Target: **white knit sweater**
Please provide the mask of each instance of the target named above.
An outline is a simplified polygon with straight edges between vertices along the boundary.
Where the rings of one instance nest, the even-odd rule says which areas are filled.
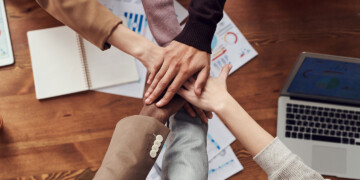
[[[303,179],[320,180],[324,179],[320,174],[303,163],[303,162],[298,156],[293,153],[276,137],[273,141],[253,158],[257,163],[268,175],[268,179],[272,180],[279,179]]]

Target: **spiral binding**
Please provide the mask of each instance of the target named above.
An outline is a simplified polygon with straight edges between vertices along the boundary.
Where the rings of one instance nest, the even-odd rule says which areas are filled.
[[[77,35],[77,41],[79,49],[79,50],[81,53],[81,58],[83,66],[83,70],[87,83],[88,89],[91,89],[92,87],[92,83],[90,78],[90,74],[89,71],[87,58],[84,45],[83,40],[80,36],[81,35]]]

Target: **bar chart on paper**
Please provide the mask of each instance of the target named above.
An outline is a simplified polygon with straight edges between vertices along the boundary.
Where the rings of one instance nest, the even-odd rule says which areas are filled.
[[[146,33],[150,33],[148,28],[148,23],[147,19],[144,14],[135,13],[131,12],[124,12],[124,16],[127,20],[127,26],[133,31],[145,37],[147,37],[148,34]]]
[[[232,73],[249,61],[257,55],[256,51],[249,43],[240,31],[227,15],[224,11],[224,16],[222,20],[218,23],[216,31],[211,44],[212,53],[211,58],[211,70],[210,75],[217,77],[221,71],[222,67],[226,64],[232,64],[233,68],[231,69],[230,74]]]

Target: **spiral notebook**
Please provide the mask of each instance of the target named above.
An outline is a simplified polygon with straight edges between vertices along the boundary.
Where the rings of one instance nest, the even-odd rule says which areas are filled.
[[[58,27],[32,31],[27,32],[34,78],[36,95],[37,99],[43,99],[73,93],[112,86],[137,81],[139,79],[135,62],[135,58],[113,47],[106,51],[102,51],[86,40],[82,38],[73,30],[66,26]]]

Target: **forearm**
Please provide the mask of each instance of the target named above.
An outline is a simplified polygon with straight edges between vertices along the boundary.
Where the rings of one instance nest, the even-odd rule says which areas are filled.
[[[184,110],[181,110],[175,114],[173,118],[170,118],[170,127],[171,131],[166,141],[166,150],[163,158],[162,169],[162,179],[189,179],[204,180],[208,179],[208,160],[206,144],[208,127],[207,124],[202,123],[200,118],[196,117],[194,118],[189,116]]]
[[[254,157],[254,159],[257,163],[268,175],[270,180],[283,179],[303,179],[322,180],[323,178],[319,173],[309,167],[296,155],[291,152],[280,140],[276,138],[270,144]]]
[[[216,114],[220,117],[230,130],[245,148],[249,151],[252,156],[254,156],[266,147],[274,138],[253,120],[247,112],[240,106],[235,99],[230,96],[232,95],[227,95],[223,103],[219,103],[219,105],[215,111]]]
[[[116,27],[114,31],[111,35],[108,40],[109,43],[122,51],[131,55],[140,60],[143,64],[146,63],[146,59],[148,59],[152,57],[152,56],[156,54],[160,54],[161,48],[157,46],[153,43],[140,35],[132,31],[124,25],[122,24],[121,24]]]
[[[148,116],[135,115],[137,116],[131,116],[123,119],[118,122],[115,129],[109,146],[102,163],[94,178],[96,180],[101,180],[138,179],[145,179],[158,156],[159,152],[155,152],[155,157],[150,154],[157,138],[157,136],[161,136],[163,140],[159,144],[158,149],[162,149],[165,140],[170,130],[156,119]]]
[[[142,1],[150,29],[154,38],[159,45],[163,47],[167,46],[181,31],[181,28],[177,18],[174,6],[174,0],[142,0]]]
[[[55,18],[71,28],[81,35],[83,37],[98,47],[103,50],[109,48],[110,46],[107,42],[107,40],[113,31],[116,26],[123,22],[104,6],[96,0],[36,0],[39,5],[51,15]]]
[[[200,50],[205,51],[211,54],[211,42],[213,38],[216,28],[218,22],[222,19],[224,6],[226,0],[191,0],[188,10],[189,12],[189,19],[187,23],[182,31],[175,39],[175,40],[188,45],[196,48]]]

